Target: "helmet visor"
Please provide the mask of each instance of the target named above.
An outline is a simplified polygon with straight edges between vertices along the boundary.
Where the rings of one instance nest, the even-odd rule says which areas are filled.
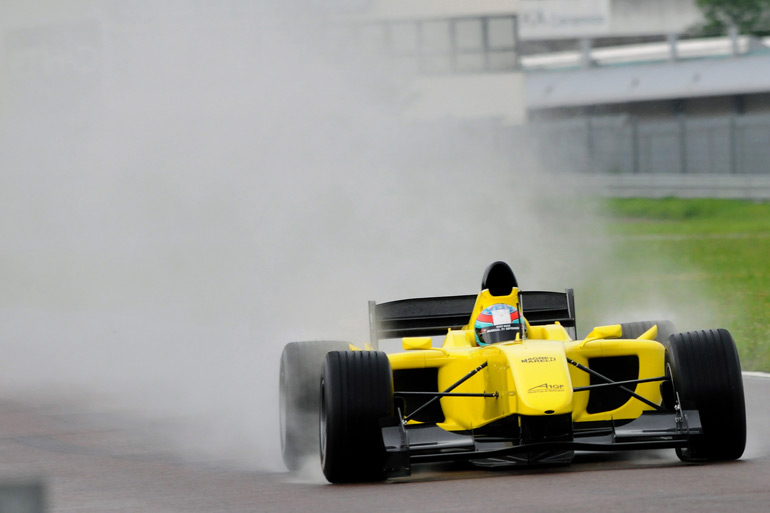
[[[519,324],[495,325],[479,330],[478,335],[481,343],[485,345],[515,340],[518,332],[519,334]]]

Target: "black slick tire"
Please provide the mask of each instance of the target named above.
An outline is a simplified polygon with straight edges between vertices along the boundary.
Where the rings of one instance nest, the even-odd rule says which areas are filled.
[[[392,375],[389,361],[385,353],[373,351],[347,351],[328,353],[323,367],[320,430],[322,470],[326,478],[332,483],[371,482],[385,479],[384,468],[386,455],[381,432],[382,420],[393,417],[393,394]]]
[[[687,448],[677,449],[677,454],[682,461],[722,461],[739,459],[744,452],[746,441],[746,419],[743,383],[738,353],[732,336],[727,330],[719,329],[674,334],[669,340],[667,346],[667,362],[672,373],[674,389],[684,409],[695,409],[699,411],[703,434],[692,437]]]
[[[349,343],[334,341],[310,341],[308,342],[293,342],[286,345],[281,356],[279,384],[279,412],[282,456],[286,467],[292,471],[299,470],[303,462],[311,458],[317,462],[319,445],[318,432],[318,423],[320,408],[320,391],[321,375],[324,358],[329,351],[344,350],[349,348]]]
[[[676,331],[673,322],[666,320],[652,320],[650,321],[644,321],[625,323],[621,323],[622,333],[622,338],[627,339],[636,339],[655,325],[658,325],[658,333],[656,340],[665,344],[671,335]]]

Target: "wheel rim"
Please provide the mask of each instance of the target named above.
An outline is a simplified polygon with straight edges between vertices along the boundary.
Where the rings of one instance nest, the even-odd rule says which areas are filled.
[[[319,418],[319,445],[322,467],[325,463],[326,449],[326,429],[327,415],[325,403],[325,381],[322,377],[321,382],[321,394]]]

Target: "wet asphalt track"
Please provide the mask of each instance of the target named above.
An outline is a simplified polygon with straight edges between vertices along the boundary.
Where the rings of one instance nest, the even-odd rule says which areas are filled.
[[[686,465],[679,462],[672,451],[625,454],[581,454],[572,466],[546,470],[520,470],[490,471],[449,466],[418,469],[413,476],[381,484],[333,486],[312,478],[300,479],[286,475],[242,471],[186,462],[143,441],[141,436],[129,430],[116,428],[91,415],[82,417],[38,404],[0,399],[0,480],[17,482],[43,480],[48,512],[155,512],[421,512],[598,512],[765,512],[770,511],[770,378],[749,377],[745,379],[749,418],[749,443],[743,460],[724,464]]]

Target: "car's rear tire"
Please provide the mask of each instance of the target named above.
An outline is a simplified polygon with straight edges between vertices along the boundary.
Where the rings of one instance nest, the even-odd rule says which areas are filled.
[[[736,346],[729,331],[722,329],[681,333],[673,335],[667,343],[667,360],[673,379],[674,390],[678,395],[684,409],[695,409],[699,411],[703,434],[694,436],[686,448],[677,449],[677,454],[682,461],[715,461],[734,460],[740,458],[744,451],[746,442],[746,417],[742,375]]]
[[[321,404],[320,431],[322,470],[325,476],[332,483],[379,481],[384,479],[385,451],[381,431],[381,420],[393,417],[393,390],[392,373],[386,353],[371,351],[330,352],[326,357],[323,369]]]
[[[656,340],[662,343],[666,343],[671,335],[676,332],[674,325],[671,321],[665,320],[653,320],[651,321],[644,321],[625,323],[621,323],[622,333],[622,338],[629,339],[633,339],[637,338],[650,329],[654,325],[658,325],[658,333]]]
[[[282,353],[280,364],[279,395],[279,413],[282,456],[287,469],[297,471],[308,458],[318,459],[318,422],[320,407],[320,388],[322,368],[325,355],[330,351],[349,349],[349,344],[345,342],[329,341],[313,341],[309,342],[294,342],[287,344]]]

